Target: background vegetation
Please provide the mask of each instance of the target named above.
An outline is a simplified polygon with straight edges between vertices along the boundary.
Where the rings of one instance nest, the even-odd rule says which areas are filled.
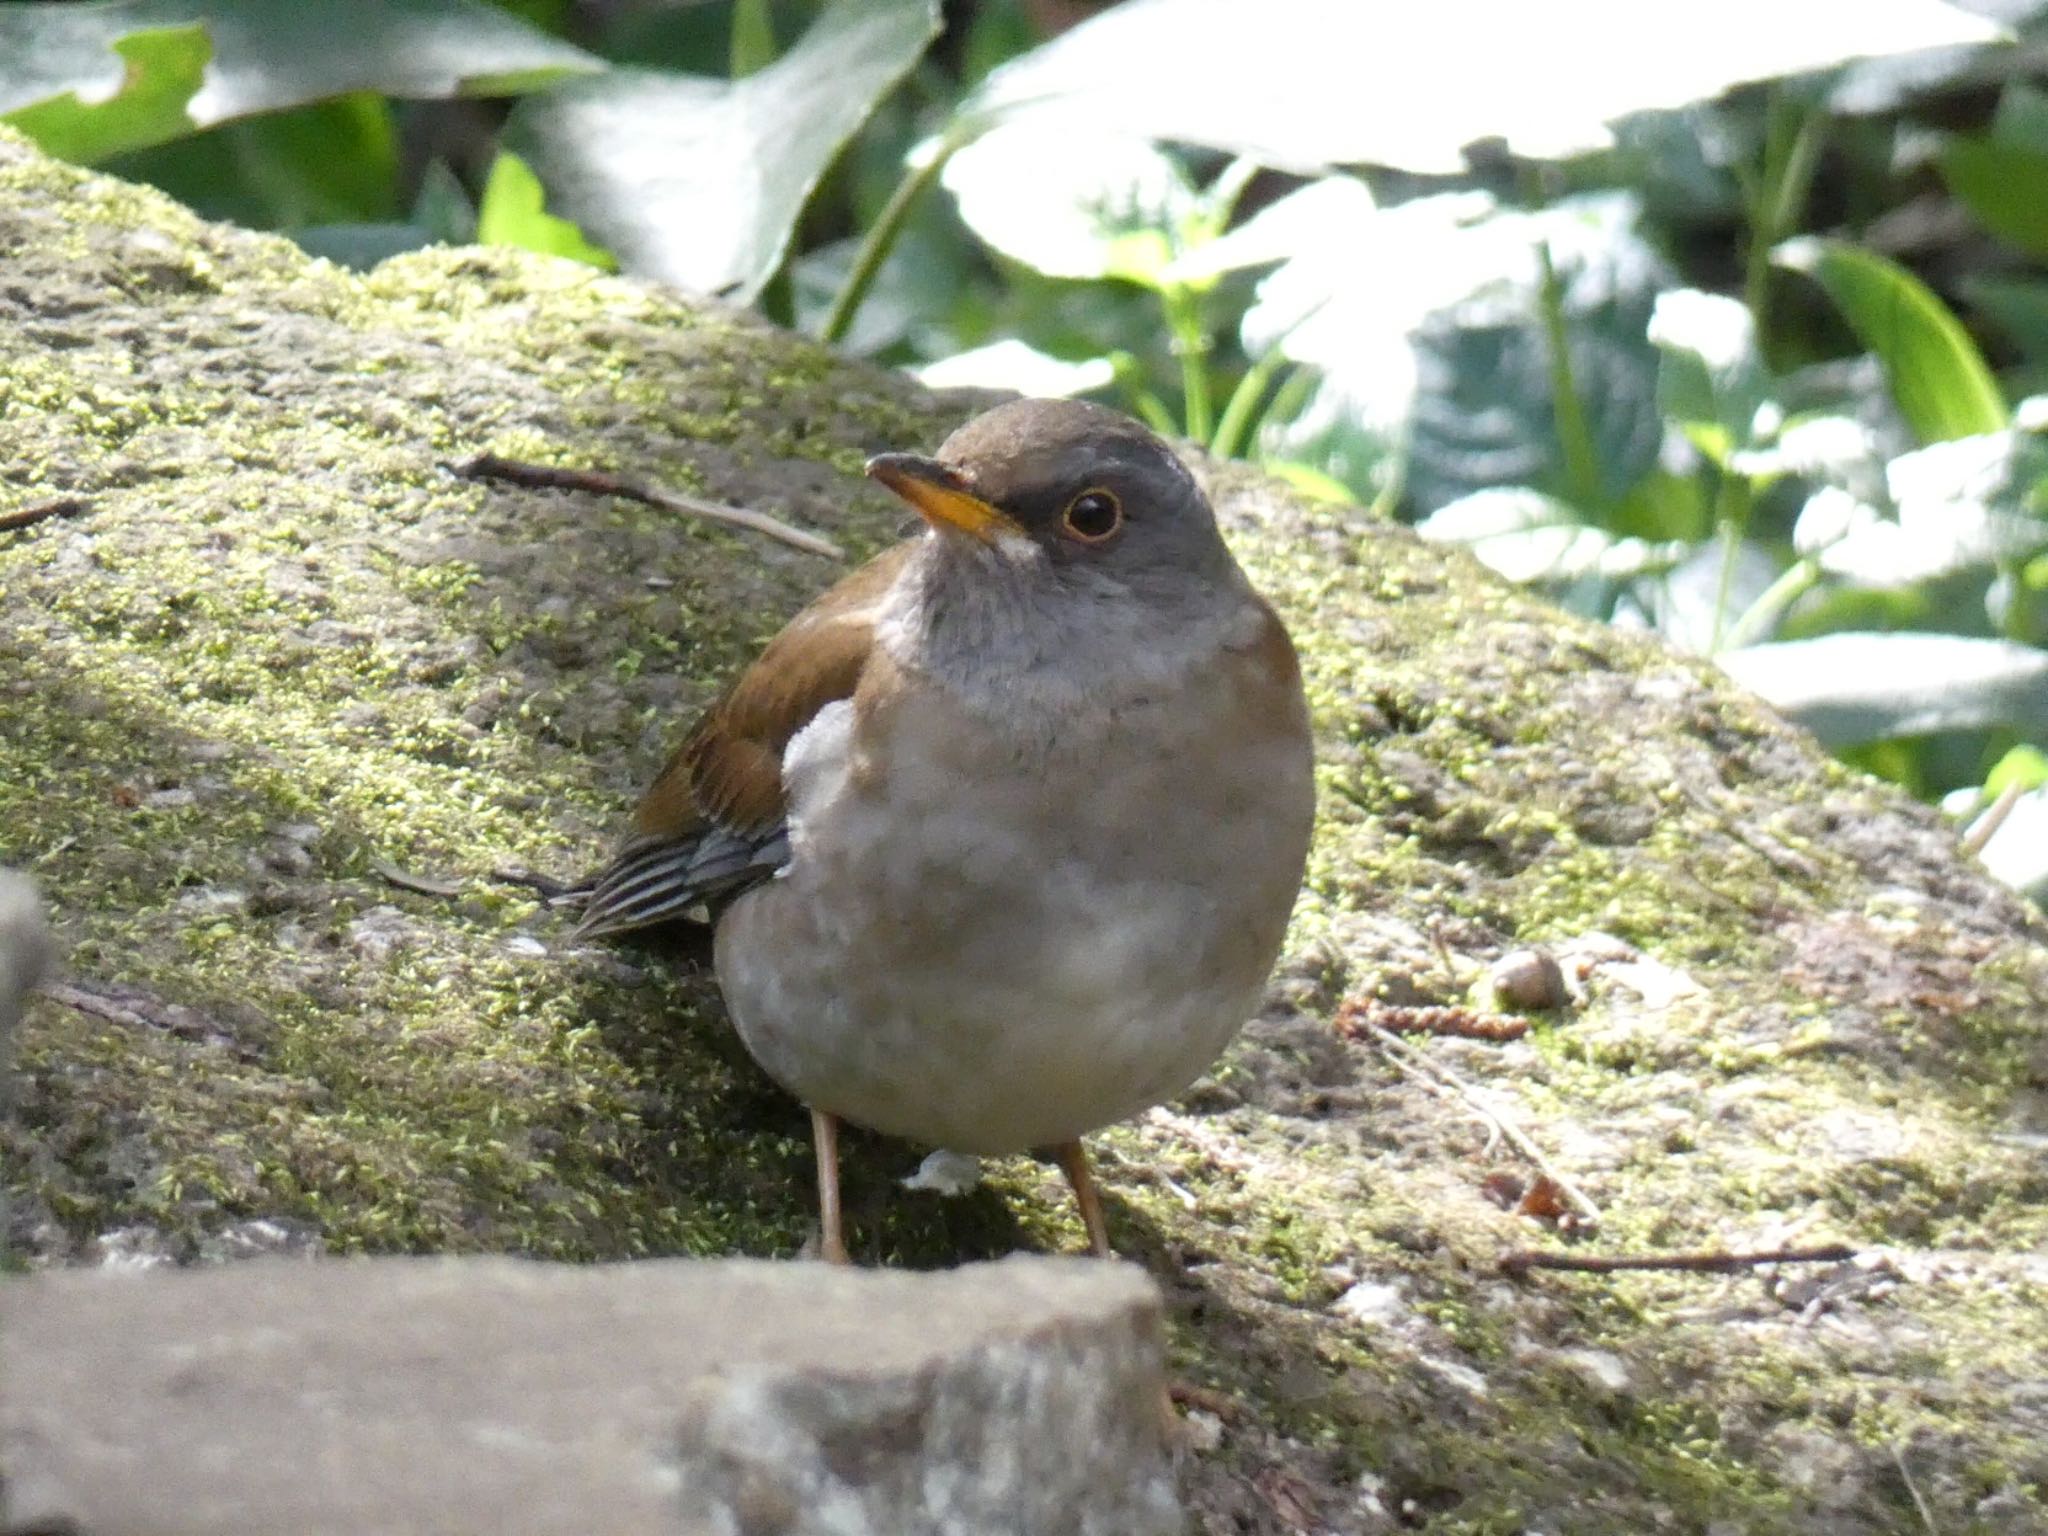
[[[1711,653],[1852,761],[1984,824],[1986,862],[2036,898],[2048,892],[2048,159],[2048,0],[1735,0],[1689,11],[1614,0],[1437,0],[1427,8],[1346,0],[1130,0],[1107,8],[1068,0],[665,0],[121,0],[108,4],[0,4],[0,115],[58,154],[159,185],[210,215],[286,232],[311,250],[357,266],[439,240],[518,244],[724,296],[932,381],[1094,394],[1329,497],[1379,507],[1592,615]]]

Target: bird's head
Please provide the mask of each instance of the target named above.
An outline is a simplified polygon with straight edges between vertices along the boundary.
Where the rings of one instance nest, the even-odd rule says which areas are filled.
[[[1104,406],[1068,400],[1023,400],[996,407],[960,427],[930,457],[889,452],[869,460],[866,472],[908,502],[935,530],[936,553],[980,565],[998,579],[1109,595],[1121,590],[1140,596],[1226,580],[1235,573],[1206,496],[1171,448],[1144,425]]]

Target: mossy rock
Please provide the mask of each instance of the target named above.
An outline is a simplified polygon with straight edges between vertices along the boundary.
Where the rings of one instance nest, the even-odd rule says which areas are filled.
[[[805,1122],[730,1039],[699,955],[567,948],[563,921],[499,871],[586,869],[696,705],[838,568],[821,558],[621,501],[472,484],[445,467],[481,451],[619,469],[771,510],[867,553],[898,535],[901,510],[857,474],[868,451],[930,445],[969,409],[723,310],[563,263],[498,251],[433,250],[351,277],[278,240],[205,224],[157,194],[53,164],[0,131],[0,512],[71,496],[78,511],[0,538],[0,859],[36,874],[68,946],[68,984],[30,1009],[7,1165],[17,1263],[201,1260],[266,1249],[511,1251],[557,1257],[797,1252],[813,1210]],[[1181,1372],[1229,1401],[1194,1421],[1186,1490],[1209,1531],[2040,1531],[2048,1469],[2048,955],[2038,917],[1967,862],[1930,812],[1839,766],[1704,664],[1556,612],[1453,553],[1231,468],[1212,477],[1236,546],[1300,637],[1322,740],[1323,823],[1286,959],[1263,1018],[1184,1103],[1099,1138],[1114,1233],[1168,1290]],[[1526,1169],[1477,1116],[1334,1027],[1339,1006],[1462,1005],[1493,958],[1532,943],[1563,955],[1582,996],[1517,1042],[1424,1041],[1602,1205],[1601,1252],[1847,1242],[1863,1263],[1733,1275],[1503,1275],[1501,1255],[1566,1239],[1495,1201]],[[925,1265],[1079,1240],[1052,1172],[1020,1159],[956,1202],[897,1190],[918,1150],[859,1139],[848,1166],[855,1243],[866,1262]],[[447,885],[446,897],[394,885],[393,870]]]

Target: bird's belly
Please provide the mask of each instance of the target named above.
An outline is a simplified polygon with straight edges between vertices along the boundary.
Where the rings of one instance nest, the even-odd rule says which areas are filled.
[[[1260,861],[1235,844],[1272,834],[1240,801],[1229,824],[1206,824],[1202,805],[1174,808],[1201,835],[1186,838],[1145,819],[1048,820],[1058,785],[995,791],[976,775],[906,775],[899,760],[886,797],[842,781],[818,789],[785,876],[747,893],[724,917],[717,936],[717,972],[741,1038],[769,1074],[809,1104],[877,1130],[966,1152],[1001,1153],[1068,1140],[1176,1095],[1209,1066],[1256,1008],[1292,903],[1299,862],[1261,889],[1242,872]]]

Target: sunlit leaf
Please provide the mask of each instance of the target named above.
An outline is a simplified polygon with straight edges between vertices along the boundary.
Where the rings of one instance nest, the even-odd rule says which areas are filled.
[[[1769,397],[1769,380],[1757,351],[1754,322],[1747,306],[1732,298],[1693,290],[1674,290],[1657,295],[1648,330],[1649,339],[1662,353],[1658,392],[1662,409],[1714,463],[1726,465],[1733,454],[1753,440],[1759,411]]]
[[[1198,208],[1197,191],[1172,160],[1143,140],[1105,136],[1082,128],[1030,120],[1011,127],[997,127],[953,155],[942,172],[943,185],[955,196],[961,218],[991,247],[1045,275],[1071,279],[1120,278],[1158,287],[1179,250],[1178,236]]]
[[[1124,0],[993,73],[970,104],[971,113],[1044,111],[1096,130],[1214,147],[1303,173],[1342,164],[1371,163],[1442,173],[1462,169],[1465,146],[1495,138],[1519,156],[1556,158],[1609,144],[1609,124],[1631,113],[1712,98],[1737,83],[1829,67],[1854,58],[1999,39],[2000,28],[1935,0],[1730,0],[1710,8],[1681,10],[1635,0],[1437,0],[1429,5],[1332,4],[1327,0],[1268,0],[1254,9],[1237,0]]]
[[[1838,241],[1804,237],[1781,245],[1773,255],[1779,263],[1812,276],[1827,292],[1864,345],[1882,361],[1897,406],[1922,442],[1930,443],[2003,430],[2011,419],[2002,394],[1975,344],[1947,306],[1917,277],[1886,257]]]
[[[2048,902],[2048,789],[2036,789],[2021,796],[2013,805],[2007,817],[1980,852],[1980,860],[1992,875],[2037,902]]]
[[[2023,743],[2010,749],[1990,771],[1983,787],[1986,794],[1994,798],[2013,786],[2025,792],[2048,784],[2048,754],[2033,745]]]
[[[1999,640],[1924,633],[1842,633],[1743,648],[1716,657],[1723,669],[1832,747],[1944,731],[2006,725],[2033,735],[2048,731],[2048,651]]]
[[[1024,395],[1048,398],[1068,397],[1107,387],[1115,379],[1113,367],[1105,358],[1077,362],[1058,358],[1012,338],[939,360],[914,370],[920,381],[932,388],[980,388],[1009,390]]]
[[[621,69],[524,101],[507,124],[507,142],[527,158],[549,190],[551,203],[615,253],[625,269],[693,290],[752,298],[780,264],[797,216],[823,171],[879,101],[914,64],[938,29],[938,0],[832,0],[798,41],[775,62],[741,80],[729,81],[640,69]]]
[[[517,155],[501,151],[494,162],[478,209],[476,239],[479,244],[510,246],[565,258],[608,270],[616,265],[610,253],[590,243],[575,223],[547,212],[544,190],[535,174]]]
[[[0,6],[0,114],[62,157],[89,162],[228,120],[364,90],[401,98],[516,94],[568,74],[601,69],[601,61],[520,21],[484,0],[354,0],[349,4],[283,4],[273,0],[119,0],[106,4],[19,3]]]
[[[1663,429],[1656,398],[1658,357],[1646,334],[1655,294],[1670,281],[1660,259],[1635,231],[1635,204],[1618,194],[1568,199],[1537,213],[1499,210],[1481,193],[1434,196],[1376,210],[1354,196],[1326,198],[1319,223],[1302,220],[1300,252],[1262,279],[1241,331],[1246,352],[1257,357],[1270,349],[1319,369],[1324,381],[1308,411],[1269,448],[1286,456],[1313,459],[1351,437],[1406,446],[1406,485],[1414,505],[1426,512],[1492,485],[1517,484],[1560,491],[1568,484],[1554,403],[1552,342],[1544,324],[1541,249],[1548,249],[1558,282],[1573,389],[1590,429],[1599,497],[1617,500],[1653,464]],[[1343,474],[1356,493],[1370,497],[1378,488]]]
[[[1508,487],[1481,491],[1440,508],[1419,524],[1416,531],[1437,542],[1462,544],[1503,577],[1520,582],[1562,583],[1592,576],[1619,581],[1668,570],[1688,554],[1688,544],[1616,537],[1584,521],[1583,516],[1562,501],[1525,488]]]

